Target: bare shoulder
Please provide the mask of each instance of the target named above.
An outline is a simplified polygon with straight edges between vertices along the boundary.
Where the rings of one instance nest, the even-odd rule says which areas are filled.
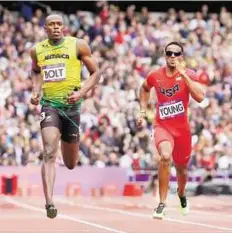
[[[83,39],[77,39],[78,55],[81,56],[90,55],[91,53],[90,47],[87,42]]]
[[[83,39],[77,38],[77,41],[78,45],[83,46],[81,45],[85,46],[88,46],[89,47],[88,43]]]
[[[91,74],[97,71],[98,69],[97,61],[96,60],[92,54],[91,51],[90,47],[86,41],[82,39],[77,39],[77,55],[78,59],[82,61],[85,65]]]

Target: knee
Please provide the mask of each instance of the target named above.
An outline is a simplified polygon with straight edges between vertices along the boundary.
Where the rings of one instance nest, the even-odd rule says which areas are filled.
[[[171,155],[167,154],[164,154],[161,156],[160,163],[168,165],[172,164],[171,163]]]
[[[72,163],[68,163],[70,164],[66,164],[66,166],[69,170],[73,170],[75,168],[76,164]]]
[[[77,165],[78,161],[78,157],[75,152],[72,156],[72,153],[69,154],[65,155],[63,155],[63,157],[64,163],[66,167],[70,170],[73,170]]]
[[[161,161],[160,162],[168,164],[172,163],[171,162],[171,158],[172,154],[166,151],[161,151]]]
[[[172,153],[172,149],[173,151],[171,143],[164,141],[166,142],[162,142],[159,146],[159,152],[161,156],[161,161],[159,162],[166,163],[170,164],[171,163]]]
[[[176,167],[177,174],[181,176],[186,175],[187,175],[188,172],[187,167],[178,167],[177,169]]]
[[[56,150],[57,148],[53,145],[46,144],[45,146],[44,144],[44,154],[43,158],[45,162],[55,162],[56,158]]]

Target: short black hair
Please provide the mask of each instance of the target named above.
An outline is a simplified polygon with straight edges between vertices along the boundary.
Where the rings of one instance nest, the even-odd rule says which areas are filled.
[[[174,41],[173,41],[169,43],[165,46],[165,53],[167,51],[167,47],[169,47],[171,45],[176,45],[180,47],[181,49],[182,54],[184,52],[183,45],[182,47],[181,43]]]

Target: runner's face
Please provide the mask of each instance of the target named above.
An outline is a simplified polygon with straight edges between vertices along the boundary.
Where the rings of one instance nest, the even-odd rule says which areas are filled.
[[[165,56],[166,60],[168,66],[173,68],[177,66],[176,65],[177,58],[180,62],[183,58],[183,55],[180,47],[176,45],[171,45],[167,47],[165,52]]]
[[[47,20],[45,27],[45,30],[47,34],[49,39],[56,40],[62,39],[63,35],[64,26],[62,18],[58,16],[55,16]]]

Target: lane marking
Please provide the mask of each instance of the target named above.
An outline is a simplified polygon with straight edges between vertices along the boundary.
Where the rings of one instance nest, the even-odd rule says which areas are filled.
[[[69,220],[75,222],[76,222],[87,225],[93,227],[103,230],[116,233],[130,233],[128,232],[122,231],[112,228],[102,225],[93,223],[88,221],[82,220],[78,218],[76,218],[66,215],[62,214],[58,214],[57,217],[62,219]],[[19,207],[33,211],[45,213],[47,212],[44,209],[36,207],[32,205],[29,205],[19,201],[17,201],[10,197],[4,197],[4,200],[7,202]]]
[[[155,209],[150,206],[152,205],[144,204],[137,204],[130,202],[126,202],[118,200],[114,200],[113,198],[106,197],[105,196],[103,200],[107,202],[112,204],[116,204],[123,205],[127,207],[143,208],[152,210]],[[215,211],[210,212],[203,210],[199,210],[191,209],[191,213],[203,213],[208,215],[217,216],[223,217],[232,218],[232,215],[230,214],[222,213],[221,214],[219,209],[218,211],[220,212],[215,212]],[[168,207],[168,209],[172,210],[176,210],[178,208],[172,207]],[[199,204],[194,205],[202,208],[205,206],[203,206]]]
[[[97,233],[96,232],[95,230],[60,230],[44,229],[23,229],[9,230],[5,229],[2,231],[7,232],[13,232],[11,233],[20,232],[36,232],[34,233],[43,232],[47,232],[45,233],[50,232],[48,233],[53,232],[61,232],[61,233],[65,232],[84,233],[93,232]]]
[[[122,210],[110,208],[94,206],[92,205],[85,205],[77,204],[71,201],[66,200],[62,198],[55,198],[56,201],[63,204],[67,204],[71,206],[78,206],[87,209],[97,210],[111,212],[117,213],[130,216],[140,217],[144,218],[148,218],[152,219],[151,215],[144,214],[140,213],[134,213]],[[190,221],[182,220],[175,219],[167,217],[165,220],[182,224],[186,224],[193,225],[210,228],[220,230],[228,231],[232,231],[232,228],[221,227],[209,224],[199,223]]]

